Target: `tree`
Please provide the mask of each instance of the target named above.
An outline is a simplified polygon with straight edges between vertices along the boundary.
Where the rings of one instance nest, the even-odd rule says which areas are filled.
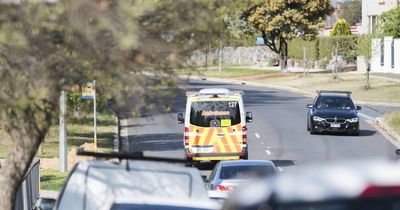
[[[362,35],[358,37],[357,46],[357,53],[359,56],[363,56],[364,61],[366,66],[366,72],[365,74],[366,78],[364,88],[366,89],[370,89],[370,76],[371,60],[372,56],[377,55],[379,51],[380,46],[375,42],[373,40],[379,36],[376,34],[371,34],[369,35]]]
[[[306,40],[313,39],[317,35],[321,25],[326,18],[326,16],[332,13],[334,9],[331,4],[330,0],[293,0],[289,1],[285,0],[266,0],[254,4],[250,7],[246,9],[234,24],[236,25],[238,29],[246,33],[259,34],[264,38],[265,43],[271,50],[279,55],[281,69],[285,70],[286,68],[288,51],[287,45],[288,41],[296,37],[300,37]]]
[[[352,35],[351,30],[350,32],[350,27],[346,20],[344,19],[339,19],[335,24],[330,34],[332,36],[337,36]]]
[[[385,12],[379,16],[379,20],[380,20],[382,24],[380,26],[380,32],[385,36],[391,36],[395,38],[399,38],[400,36],[400,7],[397,7],[393,9],[386,12]]]
[[[342,11],[339,15],[339,18],[344,19],[348,22],[351,26],[361,22],[362,14],[362,1],[360,0],[347,0],[342,3]]]
[[[60,90],[67,90],[86,81],[96,79],[99,92],[111,95],[114,101],[123,104],[128,96],[135,96],[135,106],[132,111],[137,112],[144,107],[161,107],[156,99],[169,94],[174,95],[169,90],[176,86],[174,69],[186,66],[185,60],[191,51],[197,47],[201,37],[212,38],[215,33],[213,16],[218,7],[217,1],[153,0],[100,0],[96,1],[86,0],[61,0],[56,3],[50,4],[37,1],[24,1],[20,4],[0,4],[0,126],[9,134],[13,144],[5,161],[0,167],[0,205],[2,209],[13,210],[16,191],[51,124],[51,121],[57,117]]]

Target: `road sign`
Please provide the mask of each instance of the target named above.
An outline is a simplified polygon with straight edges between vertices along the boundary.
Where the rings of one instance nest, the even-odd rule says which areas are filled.
[[[94,97],[95,92],[94,88],[94,84],[92,82],[88,82],[88,83],[83,84],[82,89],[82,99],[86,99],[85,100],[89,99],[93,99]]]
[[[264,46],[265,44],[264,38],[262,37],[257,37],[256,40],[256,45],[260,46]]]

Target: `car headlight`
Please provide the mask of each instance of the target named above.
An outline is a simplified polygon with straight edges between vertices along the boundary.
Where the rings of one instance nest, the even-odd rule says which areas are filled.
[[[350,119],[347,119],[348,122],[354,123],[358,122],[358,118],[354,118]]]
[[[317,116],[313,116],[313,120],[315,121],[319,121],[320,122],[325,120],[325,119]]]

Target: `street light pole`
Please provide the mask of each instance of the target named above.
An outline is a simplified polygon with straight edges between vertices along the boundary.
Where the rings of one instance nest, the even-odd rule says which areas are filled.
[[[94,149],[96,153],[97,151],[97,127],[96,110],[96,80],[94,80],[93,83],[93,97],[94,113]]]

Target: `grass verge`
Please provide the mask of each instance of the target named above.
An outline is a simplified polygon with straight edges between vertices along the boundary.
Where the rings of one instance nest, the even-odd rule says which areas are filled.
[[[85,143],[93,143],[93,115],[83,115],[79,117],[68,117],[67,122],[67,136],[68,148],[69,150],[75,147],[79,147],[81,145]],[[114,146],[113,143],[115,128],[115,117],[110,113],[102,113],[97,115],[97,144],[100,151],[109,152],[113,151]],[[59,136],[58,125],[53,125],[50,129],[45,138],[45,139],[40,148],[37,155],[43,158],[51,158],[58,157],[59,148]]]
[[[258,78],[254,77],[249,79],[249,80],[276,85],[297,88],[309,92],[314,92],[319,89],[326,90],[344,90],[352,92],[352,98],[355,100],[377,102],[400,103],[400,87],[399,83],[392,81],[383,79],[382,77],[371,76],[370,79],[371,88],[367,90],[364,88],[365,78],[364,74],[347,74],[340,74],[339,79],[335,80],[332,79],[331,74],[311,74],[308,76],[304,76],[300,74],[289,76],[265,78]]]
[[[201,76],[210,77],[227,78],[231,78],[245,76],[249,76],[260,75],[276,73],[278,72],[274,70],[257,69],[241,68],[224,68],[222,69],[224,70],[220,71],[218,69],[202,70],[198,70],[196,71],[192,70],[188,70],[178,71],[177,73],[181,75],[188,75]]]
[[[58,191],[60,191],[68,174],[68,172],[63,173],[56,171],[58,170],[45,169],[41,169],[40,172],[40,184],[41,190]]]
[[[393,112],[386,115],[385,117],[385,121],[396,133],[400,135],[400,111],[396,111],[398,112]]]

